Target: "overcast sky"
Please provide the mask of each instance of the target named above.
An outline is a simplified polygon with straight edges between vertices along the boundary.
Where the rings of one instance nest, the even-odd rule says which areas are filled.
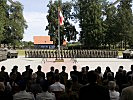
[[[21,2],[24,7],[24,16],[26,20],[28,25],[28,29],[26,31],[25,29],[24,38],[23,40],[26,41],[33,41],[33,36],[46,36],[48,35],[48,31],[45,31],[45,27],[46,27],[48,23],[46,18],[47,12],[48,10],[47,5],[49,1],[50,0],[14,0],[12,1],[17,1]],[[70,0],[62,0],[62,2],[68,1]],[[76,25],[78,30],[79,30],[78,26]],[[116,1],[114,0],[108,0],[111,1]]]

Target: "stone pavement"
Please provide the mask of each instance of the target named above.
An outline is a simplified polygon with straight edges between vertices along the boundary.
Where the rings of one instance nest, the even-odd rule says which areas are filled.
[[[60,73],[62,71],[61,69],[62,65],[65,65],[66,67],[66,72],[70,73],[71,70],[73,65],[77,65],[78,71],[81,71],[81,68],[87,66],[85,65],[89,66],[90,70],[93,70],[98,67],[96,66],[101,66],[102,70],[102,72],[104,72],[106,67],[109,66],[113,72],[116,72],[117,71],[119,66],[122,65],[123,65],[125,70],[129,71],[130,69],[131,64],[133,64],[133,59],[129,59],[115,58],[74,58],[76,59],[66,58],[65,57],[64,62],[55,62],[55,58],[50,58],[46,59],[40,58],[26,58],[21,56],[21,57],[9,59],[4,61],[0,62],[0,68],[3,64],[6,68],[6,71],[10,73],[12,68],[13,68],[14,65],[18,65],[18,71],[22,72],[25,71],[25,66],[27,65],[31,65],[31,69],[32,68],[34,72],[37,71],[37,66],[40,65],[42,66],[42,69],[45,73],[49,71],[51,66],[53,66],[56,68],[54,69],[59,69]]]

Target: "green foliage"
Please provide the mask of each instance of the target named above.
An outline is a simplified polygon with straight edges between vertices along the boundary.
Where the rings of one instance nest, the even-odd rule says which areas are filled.
[[[23,16],[23,5],[19,2],[18,1],[14,2],[11,0],[9,0],[11,4],[8,4],[6,0],[0,0],[0,11],[3,13],[0,13],[0,17],[1,15],[0,20],[0,43],[9,45],[10,44],[14,46],[15,48],[15,45],[19,43],[23,38],[24,30],[25,29],[27,28],[26,22]]]
[[[101,43],[102,42],[101,39],[103,31],[102,22],[102,9],[101,2],[97,0],[93,0],[87,1],[79,0],[79,9],[80,7],[79,16],[80,23],[81,33],[80,40],[83,44],[84,45],[88,46],[90,48],[97,48]]]
[[[80,24],[79,24],[81,29],[80,34],[80,42],[86,47],[95,49],[103,47],[104,48],[109,47],[109,50],[112,45],[115,48],[116,45],[121,45],[122,42],[124,42],[126,48],[127,45],[132,45],[133,43],[133,21],[133,17],[132,13],[131,4],[132,0],[117,0],[113,3],[111,3],[106,0],[72,0],[73,2],[73,6],[74,10],[73,14],[72,19],[76,21],[78,20]],[[115,6],[119,1],[120,3],[117,8]]]
[[[64,39],[67,39],[68,41],[73,40],[77,39],[76,38],[77,31],[76,30],[75,26],[73,26],[70,22],[71,16],[72,4],[71,2],[67,2],[61,3],[61,1],[59,0],[59,3],[58,1],[54,1],[54,3],[51,2],[53,1],[50,1],[47,7],[49,8],[47,17],[48,23],[47,27],[46,25],[46,30],[48,30],[48,34],[50,35],[51,39],[52,40],[53,40],[56,47],[57,47],[58,43],[58,8],[59,6],[63,14],[64,18],[64,25],[62,26],[60,26],[60,38],[61,36],[60,40],[62,45]]]
[[[133,18],[131,6],[132,0],[122,0],[120,3],[120,5],[118,5],[118,9],[117,20],[117,27],[118,25],[117,29],[121,37],[121,40],[124,41],[125,47],[126,49],[126,45],[130,43],[131,43],[131,41],[133,38]]]

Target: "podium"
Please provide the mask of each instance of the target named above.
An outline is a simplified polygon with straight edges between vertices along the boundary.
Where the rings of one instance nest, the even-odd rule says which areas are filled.
[[[64,59],[62,58],[56,58],[54,62],[64,62]]]

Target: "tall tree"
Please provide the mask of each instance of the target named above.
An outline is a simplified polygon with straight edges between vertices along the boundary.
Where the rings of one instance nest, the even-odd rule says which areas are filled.
[[[118,31],[121,35],[122,39],[121,41],[123,41],[125,45],[125,49],[126,47],[126,46],[129,42],[131,38],[130,36],[132,36],[133,36],[133,35],[131,35],[132,33],[133,24],[133,20],[132,9],[131,10],[132,4],[131,6],[132,0],[121,0],[120,5],[119,3],[118,8],[117,21]]]
[[[1,0],[0,1],[0,13],[1,11],[0,16],[1,16],[0,19],[0,43],[10,45],[8,44],[14,45],[15,48],[15,44],[16,44],[22,40],[23,39],[24,29],[28,28],[27,27],[26,22],[23,16],[23,5],[19,2],[18,1],[14,2],[12,0],[8,0],[11,3],[7,3],[7,0]]]
[[[80,34],[81,37],[80,38],[81,42],[86,46],[90,48],[96,48],[101,45],[101,41],[102,43],[101,39],[103,30],[102,23],[102,10],[101,1],[97,0],[90,0],[86,1],[82,0],[79,0],[79,18],[81,31]]]
[[[46,30],[48,30],[48,35],[50,35],[51,39],[52,40],[53,40],[56,47],[57,47],[58,43],[58,8],[60,5],[60,8],[63,14],[64,18],[64,25],[62,26],[60,26],[60,38],[61,36],[60,40],[62,45],[64,39],[67,39],[69,41],[77,38],[76,37],[77,32],[75,28],[75,26],[70,23],[71,16],[71,12],[72,6],[71,2],[67,2],[61,3],[61,1],[59,0],[59,3],[58,1],[54,1],[54,3],[51,2],[53,1],[50,1],[47,7],[49,8],[47,17],[48,23],[47,27],[46,25]]]
[[[7,21],[8,23],[8,18],[7,20],[6,16],[8,9],[7,1],[5,0],[0,0],[0,44],[3,39],[4,41],[4,37],[3,32],[6,30],[4,29],[6,25]]]
[[[110,46],[113,45],[115,46],[121,39],[121,38],[118,32],[117,31],[117,26],[116,22],[117,18],[116,20],[117,10],[118,9],[114,6],[110,7],[106,6],[105,13],[105,17],[106,17],[104,21],[104,22],[106,26],[105,39],[104,37],[105,43],[106,46],[108,43],[109,46],[109,50],[110,48]],[[109,3],[108,5],[110,5]]]
[[[11,35],[10,33],[11,36],[13,45],[15,46],[15,43],[18,42],[23,39],[24,29],[27,28],[26,22],[23,16],[23,5],[19,2],[18,1],[14,2],[12,5],[11,3],[10,10],[10,23],[11,27],[10,25],[11,29]]]
[[[6,13],[6,23],[7,21],[5,28],[4,26],[5,31],[3,32],[4,38],[5,39],[1,42],[4,44],[8,44],[9,46],[9,44],[14,46],[15,49],[15,44],[16,44],[22,40],[23,39],[24,29],[28,28],[27,27],[26,22],[23,15],[23,5],[19,2],[18,1],[14,2],[11,0],[9,0],[11,4],[10,3],[9,8]]]

